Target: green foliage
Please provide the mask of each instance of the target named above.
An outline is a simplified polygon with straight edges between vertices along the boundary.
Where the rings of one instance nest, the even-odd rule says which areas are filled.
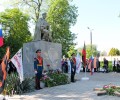
[[[96,45],[92,45],[92,52],[91,49],[91,45],[86,45],[86,48],[87,58],[91,58],[90,57],[93,53],[93,56],[97,56],[98,53]]]
[[[111,48],[111,50],[109,52],[109,56],[115,56],[120,55],[120,51],[116,48]]]
[[[73,53],[77,54],[77,49],[76,51],[74,46],[72,46],[68,49],[70,50],[67,52],[68,57],[70,58]]]
[[[16,94],[20,94],[28,92],[33,91],[34,88],[32,82],[34,81],[30,78],[25,78],[23,82],[21,83],[19,78],[17,74],[15,73],[13,73],[9,75],[8,74],[5,85],[5,89],[4,89],[6,92],[6,94],[11,95]]]
[[[106,91],[108,95],[113,95],[114,97],[115,93],[115,92],[119,92],[120,91],[120,87],[118,86],[114,86],[116,85],[108,84],[110,85],[105,85],[103,86],[103,90],[105,90]]]
[[[87,44],[89,45],[86,45],[86,52],[87,58],[90,58],[92,54],[94,57],[98,55],[99,51],[97,50],[97,46],[96,45],[92,45],[92,52],[91,49],[91,45]],[[78,49],[82,51],[83,48],[80,48]]]
[[[106,90],[108,95],[114,95],[115,89],[111,88],[107,89]]]
[[[13,6],[11,7],[18,7],[24,12],[30,15],[30,19],[34,22],[33,23],[37,22],[40,17],[41,12],[44,12],[42,11],[46,12],[48,8],[49,2],[49,0],[11,0],[7,1],[7,2],[11,3],[9,4]]]
[[[13,9],[7,9],[3,12],[0,13],[0,23],[2,23],[3,32],[4,38],[4,43],[5,43],[3,47],[4,48],[0,48],[0,57],[2,58],[3,55],[7,46],[10,46],[11,50],[11,56],[13,56],[23,45],[23,43],[27,42],[32,40],[31,34],[28,28],[28,23],[29,19],[28,15],[22,13],[19,9],[15,8]]]
[[[113,70],[112,61],[109,61],[108,64],[108,69],[111,73]],[[105,66],[104,65],[103,61],[100,62],[101,67]]]
[[[51,0],[50,7],[49,6],[47,17],[47,21],[49,22],[51,26],[52,36],[54,42],[57,42],[62,44],[62,47],[63,55],[66,55],[67,53],[67,51],[69,51],[70,46],[75,44],[73,42],[73,41],[75,38],[75,34],[71,33],[70,28],[70,26],[75,24],[76,23],[77,13],[77,9],[74,5],[70,5],[69,2],[69,0]]]

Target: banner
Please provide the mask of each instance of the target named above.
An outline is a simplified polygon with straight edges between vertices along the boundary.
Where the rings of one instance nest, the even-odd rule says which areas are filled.
[[[77,52],[76,61],[76,73],[79,73],[81,68],[81,58],[79,52]]]
[[[68,66],[68,73],[71,73],[71,64],[70,60],[67,60]]]
[[[89,60],[88,70],[89,69],[90,70],[90,74],[93,75],[94,69],[94,65],[93,67],[94,63],[94,59],[92,55]]]
[[[6,51],[6,54],[4,56],[0,65],[0,94],[4,89],[5,82],[7,75],[7,67],[6,69],[10,55],[10,48],[8,47]]]
[[[23,80],[23,70],[22,57],[22,49],[20,49],[12,58],[11,60],[13,64],[14,64],[16,68],[20,78],[20,82],[24,81]]]
[[[82,59],[83,63],[84,67],[83,65],[84,69],[86,66],[86,46],[84,41],[84,46],[82,52]]]

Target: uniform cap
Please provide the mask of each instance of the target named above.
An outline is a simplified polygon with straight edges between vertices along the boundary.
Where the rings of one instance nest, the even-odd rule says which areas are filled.
[[[38,49],[36,52],[36,53],[41,52],[41,49]]]

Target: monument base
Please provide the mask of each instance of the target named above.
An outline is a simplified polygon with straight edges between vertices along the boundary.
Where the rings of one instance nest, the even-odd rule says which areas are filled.
[[[35,41],[31,42],[23,44],[23,72],[25,76],[34,76],[34,59],[36,56],[36,51],[37,49],[41,49],[41,55],[43,58],[43,64],[44,70],[52,69],[56,69],[61,68],[61,64],[62,50],[62,45],[58,43],[54,43],[45,41]]]
[[[83,77],[80,79],[84,81],[85,80],[89,80],[89,78],[87,77]]]

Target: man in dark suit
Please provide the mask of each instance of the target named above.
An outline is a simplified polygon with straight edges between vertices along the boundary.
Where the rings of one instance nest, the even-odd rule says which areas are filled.
[[[104,60],[104,67],[105,71],[103,71],[107,73],[108,71],[108,59],[107,61],[105,57]]]
[[[71,62],[71,82],[75,82],[74,77],[75,77],[76,69],[76,60],[74,52],[72,55],[72,59],[70,60]]]
[[[98,58],[97,59],[96,63],[97,67],[97,72],[100,72],[100,62]]]

